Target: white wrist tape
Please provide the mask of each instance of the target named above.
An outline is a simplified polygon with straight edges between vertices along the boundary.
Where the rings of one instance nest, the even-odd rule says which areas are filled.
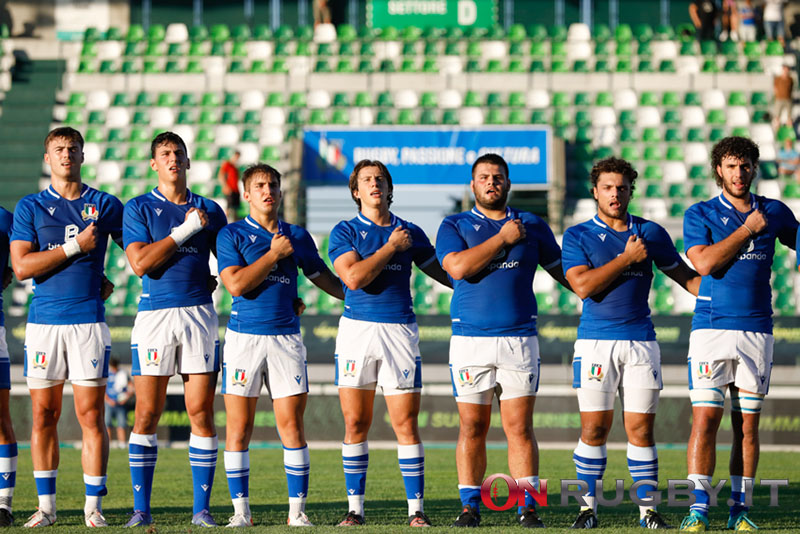
[[[189,239],[203,228],[198,212],[193,211],[182,224],[172,230],[170,237],[175,241],[178,246],[181,246]]]
[[[67,241],[63,244],[62,248],[65,253],[67,258],[70,258],[82,252],[81,248],[76,239],[72,239]]]

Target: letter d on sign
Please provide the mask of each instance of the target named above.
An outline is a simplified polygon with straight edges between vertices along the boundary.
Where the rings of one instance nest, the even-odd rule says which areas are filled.
[[[457,18],[458,24],[467,26],[475,23],[477,19],[477,6],[473,0],[459,0],[457,8]]]

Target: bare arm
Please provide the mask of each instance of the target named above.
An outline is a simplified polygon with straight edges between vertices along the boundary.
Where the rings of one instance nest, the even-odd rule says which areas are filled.
[[[643,261],[647,258],[647,250],[644,242],[635,235],[631,235],[628,239],[624,252],[604,265],[594,268],[584,265],[576,266],[569,269],[566,274],[566,278],[575,293],[582,299],[590,297],[603,291],[631,265],[638,262]]]
[[[421,269],[426,275],[447,287],[452,288],[452,284],[447,274],[437,260],[434,257],[431,262],[423,268]]]
[[[294,250],[289,238],[281,234],[277,234],[273,238],[268,251],[252,264],[245,266],[234,265],[225,268],[220,274],[223,283],[232,296],[236,297],[246,294],[254,289],[265,280],[267,276],[278,261],[292,254]]]
[[[689,7],[689,13],[693,23],[696,28],[698,28],[701,26],[701,22],[698,16],[697,11],[697,6],[694,4],[690,4]]]
[[[663,272],[669,277],[693,295],[698,296],[700,284],[702,278],[697,272],[692,269],[682,260],[681,260],[676,267]]]
[[[508,245],[513,244],[526,237],[525,227],[519,219],[514,219],[506,222],[498,233],[480,244],[464,250],[447,254],[443,259],[442,264],[443,269],[454,279],[459,280],[475,275],[488,265],[501,249]]]
[[[726,238],[719,242],[711,245],[697,245],[690,248],[687,252],[687,256],[699,274],[705,276],[713,273],[731,261],[742,246],[750,237],[762,231],[767,226],[767,222],[763,214],[758,210],[754,210],[747,218],[744,224]]]
[[[368,258],[361,259],[355,251],[348,252],[338,257],[334,262],[334,268],[344,284],[351,290],[357,290],[369,285],[380,273],[395,253],[409,249],[413,241],[408,230],[396,227],[390,236],[387,242]]]
[[[11,241],[10,246],[10,253],[13,269],[18,280],[23,280],[44,275],[54,270],[68,259],[67,253],[63,246],[50,250],[34,251],[34,243],[26,241]],[[90,253],[97,245],[97,229],[95,223],[91,223],[82,231],[78,234],[75,240],[80,247],[80,253]]]
[[[341,300],[344,300],[344,292],[340,281],[327,267],[320,272],[318,276],[314,277],[311,282],[330,295]]]
[[[127,256],[133,270],[139,278],[157,269],[169,260],[179,248],[178,244],[170,235],[160,240],[152,243],[136,242],[130,243],[125,250]],[[207,215],[204,211],[192,208],[186,212],[186,219],[188,219],[191,213],[197,212],[203,228],[208,225],[208,219]]]

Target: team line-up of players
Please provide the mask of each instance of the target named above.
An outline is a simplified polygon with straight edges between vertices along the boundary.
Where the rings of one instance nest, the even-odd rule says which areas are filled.
[[[577,476],[590,487],[573,528],[598,527],[595,485],[606,468],[606,445],[617,391],[622,398],[629,470],[639,487],[641,527],[668,528],[666,520],[646,498],[659,478],[653,424],[662,382],[659,351],[647,301],[655,265],[697,298],[688,359],[693,419],[687,461],[696,499],[680,528],[700,532],[708,526],[709,497],[700,481],[710,481],[715,467],[715,444],[726,392],[730,389],[734,441],[731,456],[732,503],[728,527],[741,531],[755,528],[745,505],[745,486],[754,478],[758,459],[758,421],[772,366],[770,274],[775,238],[794,249],[798,223],[784,203],[749,193],[758,165],[758,147],[747,138],[729,137],[714,145],[711,166],[722,193],[687,210],[684,223],[685,250],[696,271],[684,262],[661,225],[627,213],[637,173],[627,161],[610,158],[595,163],[590,176],[598,215],[565,231],[561,248],[543,219],[507,206],[511,182],[507,163],[490,153],[475,160],[470,181],[475,208],[443,219],[434,247],[419,227],[392,214],[391,172],[379,160],[357,162],[348,183],[358,214],[332,228],[328,253],[338,277],[327,268],[306,229],[279,220],[281,174],[266,164],[251,165],[243,174],[243,199],[251,206],[248,217],[228,225],[222,208],[187,189],[188,151],[181,137],[166,131],[152,140],[150,165],[158,176],[158,187],[126,203],[81,183],[83,138],[74,128],[54,129],[46,138],[44,159],[51,169],[51,186],[20,201],[14,214],[0,213],[0,262],[34,285],[25,338],[25,373],[34,412],[31,449],[39,506],[24,526],[45,527],[56,522],[57,427],[65,379],[72,382],[76,415],[82,429],[86,527],[107,526],[100,503],[106,492],[108,441],[102,413],[111,342],[102,305],[111,288],[102,273],[109,236],[121,247],[144,286],[130,340],[137,406],[128,452],[135,509],[127,527],[152,524],[150,500],[157,455],[156,430],[171,375],[182,374],[191,433],[189,449],[194,495],[192,524],[207,527],[217,526],[208,508],[219,448],[213,418],[213,401],[219,367],[227,416],[224,464],[234,511],[227,526],[250,527],[248,447],[261,385],[269,391],[282,444],[289,497],[288,525],[312,526],[305,513],[310,467],[302,420],[308,393],[305,350],[299,328],[297,293],[298,267],[320,289],[345,302],[335,346],[336,380],[345,424],[342,459],[348,505],[342,526],[363,525],[365,484],[369,458],[368,435],[377,385],[381,387],[398,444],[398,460],[406,492],[410,527],[431,525],[424,511],[424,451],[417,423],[422,383],[418,333],[409,290],[412,262],[433,279],[452,288],[450,370],[460,423],[456,455],[461,511],[452,526],[473,527],[480,525],[480,487],[486,470],[486,441],[493,399],[496,395],[508,444],[509,475],[537,488],[539,464],[532,418],[540,376],[533,277],[538,265],[584,300],[572,366],[583,428],[573,455]],[[8,410],[8,354],[2,330],[0,388],[0,525],[10,525],[17,450]],[[217,318],[210,297],[217,283],[209,269],[209,253],[216,254],[221,281],[234,298],[220,362]],[[522,527],[544,527],[530,494],[517,515]]]

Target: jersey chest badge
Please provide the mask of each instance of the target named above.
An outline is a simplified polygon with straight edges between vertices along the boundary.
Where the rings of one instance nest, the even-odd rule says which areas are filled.
[[[91,220],[96,221],[98,218],[99,213],[97,208],[95,204],[84,204],[81,214],[82,219],[85,221]]]

